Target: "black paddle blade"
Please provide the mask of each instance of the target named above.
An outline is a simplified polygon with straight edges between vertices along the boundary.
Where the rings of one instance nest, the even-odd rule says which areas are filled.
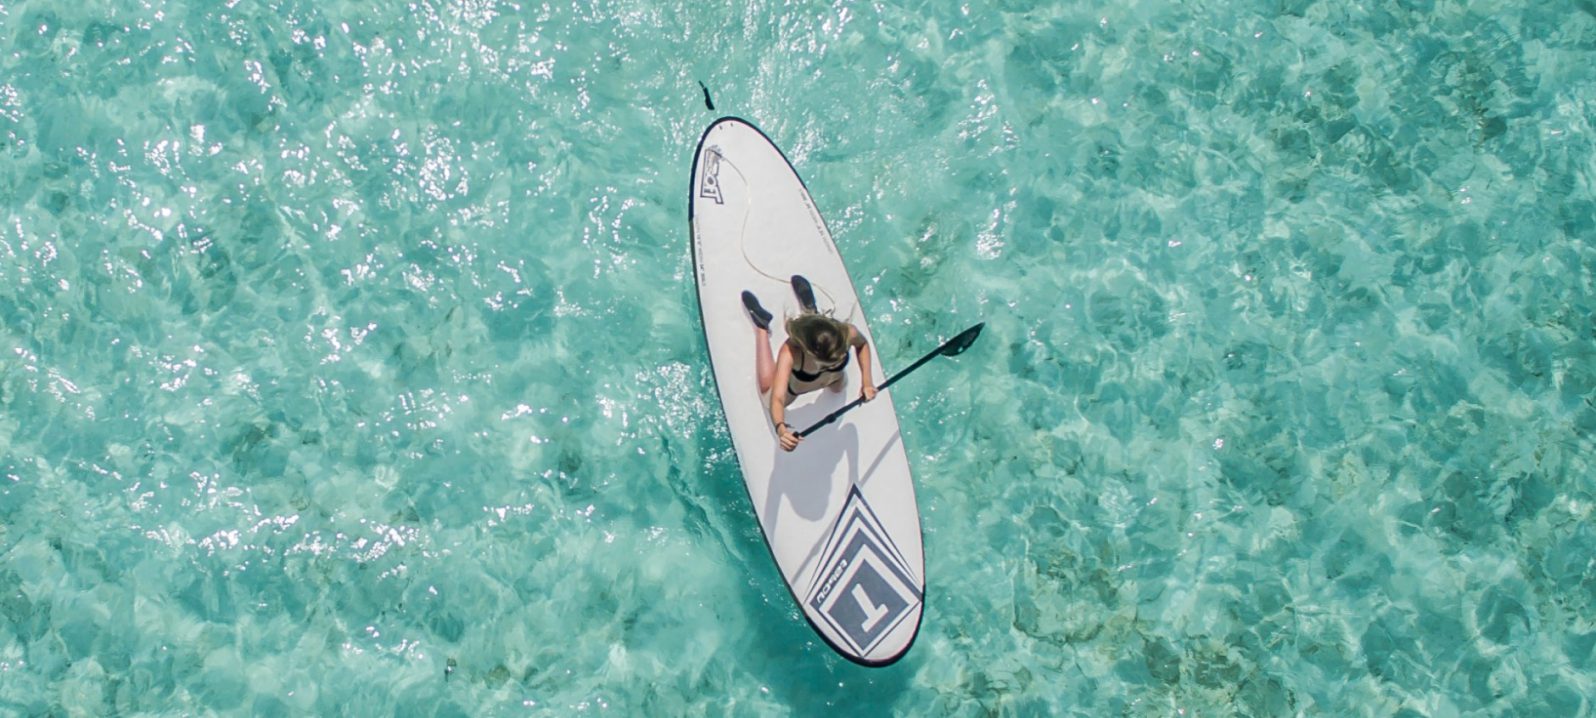
[[[971,346],[984,328],[984,321],[967,329],[945,344],[940,351],[943,356],[955,356],[963,352]]]

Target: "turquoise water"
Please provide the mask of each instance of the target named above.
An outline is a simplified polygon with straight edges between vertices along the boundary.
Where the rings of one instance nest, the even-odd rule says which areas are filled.
[[[1596,711],[1596,438],[1596,7],[1589,1],[1522,3],[1429,0],[1025,3],[588,3],[0,2],[0,715],[1227,715],[1580,716]],[[720,113],[751,118],[790,152],[850,261],[889,372],[977,320],[988,324],[977,346],[894,387],[923,510],[930,589],[920,641],[900,664],[872,671],[837,658],[804,625],[761,542],[716,404],[688,267],[686,185],[696,135]]]

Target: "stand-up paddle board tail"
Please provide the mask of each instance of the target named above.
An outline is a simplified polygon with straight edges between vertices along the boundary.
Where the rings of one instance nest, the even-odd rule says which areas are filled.
[[[709,125],[695,151],[689,201],[692,256],[701,317],[717,389],[748,493],[769,549],[792,596],[815,631],[838,653],[860,665],[883,666],[902,658],[914,641],[923,615],[925,588],[923,542],[913,483],[891,397],[885,392],[810,436],[794,452],[781,452],[756,375],[756,351],[776,351],[787,338],[781,321],[801,311],[787,280],[796,273],[805,276],[814,288],[820,309],[854,325],[874,345],[855,289],[821,215],[795,169],[771,140],[749,122],[728,116]],[[787,423],[801,427],[816,422],[858,394],[861,381],[857,361],[849,361],[843,391],[822,390],[798,396],[787,408]],[[772,314],[769,348],[760,345],[739,296],[743,290],[752,291]],[[878,361],[872,382],[883,383]]]

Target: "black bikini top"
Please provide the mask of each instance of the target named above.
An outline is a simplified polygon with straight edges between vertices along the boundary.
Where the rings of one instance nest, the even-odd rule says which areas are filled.
[[[803,371],[800,367],[800,362],[795,362],[791,372],[791,376],[803,382],[814,382],[826,374],[840,372],[848,366],[849,362],[849,355],[845,353],[841,361],[834,365],[829,367],[822,367],[818,372],[814,373]]]

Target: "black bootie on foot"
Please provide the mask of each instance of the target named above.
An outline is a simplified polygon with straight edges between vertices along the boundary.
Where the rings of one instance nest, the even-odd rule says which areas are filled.
[[[800,305],[804,311],[814,313],[818,311],[812,288],[807,279],[800,275],[793,275],[790,280],[795,294],[799,301]]]
[[[762,307],[756,296],[752,292],[744,290],[741,295],[742,301],[751,319],[758,328],[768,330],[773,315]]]

